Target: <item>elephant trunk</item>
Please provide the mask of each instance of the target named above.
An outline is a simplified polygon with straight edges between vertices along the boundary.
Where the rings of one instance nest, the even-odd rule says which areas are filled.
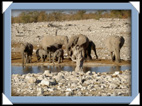
[[[69,46],[70,45],[67,45],[66,48],[67,57],[71,56],[70,55],[70,54],[69,51],[70,53]]]
[[[119,64],[120,60],[120,51],[119,46],[116,50],[115,48],[114,55],[115,53],[115,58],[116,62],[118,62]]]

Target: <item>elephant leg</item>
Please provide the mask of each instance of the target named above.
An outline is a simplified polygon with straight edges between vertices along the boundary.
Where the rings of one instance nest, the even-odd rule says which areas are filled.
[[[83,58],[85,58],[85,55],[87,55],[85,50],[83,48],[82,53]]]
[[[28,57],[26,53],[25,57],[26,59],[26,63],[28,63]]]
[[[115,49],[114,53],[115,55],[115,61],[119,63],[120,61],[120,50],[119,49]]]
[[[51,62],[51,52],[49,52],[49,62]]]
[[[39,55],[37,58],[38,63],[39,62],[41,57]]]
[[[91,48],[89,47],[87,51],[86,49],[87,59],[92,60],[91,52]]]
[[[44,62],[44,55],[42,55],[42,62]]]
[[[61,56],[61,64],[63,62],[63,58]]]
[[[60,61],[61,57],[58,57],[58,63],[60,63]]]
[[[96,47],[93,47],[93,50],[96,57],[97,60],[98,58],[98,56],[96,51]]]
[[[55,54],[53,57],[52,63],[53,62],[54,65],[55,63],[54,62],[55,58]]]
[[[22,66],[24,66],[24,60],[25,56],[24,55],[24,51],[22,54]]]
[[[32,61],[32,55],[30,55],[29,58],[29,63],[33,62]]]
[[[46,59],[46,55],[44,55],[44,63]]]
[[[47,60],[47,55],[45,55],[45,60]]]
[[[27,63],[30,63],[30,56],[27,56]]]
[[[112,51],[111,53],[110,51],[112,63],[115,59],[115,54],[114,56]]]

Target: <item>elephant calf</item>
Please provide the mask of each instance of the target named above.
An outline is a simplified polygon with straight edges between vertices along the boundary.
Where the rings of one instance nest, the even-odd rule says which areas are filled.
[[[120,62],[120,50],[124,44],[125,40],[122,36],[113,36],[109,37],[106,41],[106,46],[110,52],[111,57],[112,61]]]
[[[22,65],[24,65],[24,57],[26,59],[26,63],[31,63],[32,56],[33,50],[33,45],[29,43],[23,44],[22,42],[20,49],[21,49],[22,59]]]
[[[59,48],[61,49],[56,50],[53,56],[53,63],[54,65],[54,61],[57,57],[58,63],[63,62],[64,57],[64,53],[63,49]]]
[[[53,53],[57,50],[63,47],[62,46],[61,44],[54,43],[56,44],[51,45],[47,47],[47,51],[49,54],[49,62],[51,62],[51,53]]]
[[[42,49],[37,49],[36,54],[37,57],[37,61],[41,60],[39,59],[42,58],[43,63],[47,57],[47,51],[46,51]]]

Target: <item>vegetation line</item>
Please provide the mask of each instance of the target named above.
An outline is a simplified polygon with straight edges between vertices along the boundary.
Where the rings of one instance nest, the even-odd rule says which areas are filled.
[[[38,22],[42,22],[59,21],[64,21],[77,20],[90,19],[94,19],[99,20],[101,18],[118,18],[122,19],[129,18],[131,15],[131,11],[129,10],[109,10],[111,11],[105,10],[99,10],[95,12],[91,13],[93,12],[87,13],[87,11],[85,10],[77,10],[79,11],[66,13],[62,11],[56,11],[49,13],[48,13],[45,11],[25,11],[20,13],[17,17],[13,17],[12,15],[11,20],[11,22],[14,23],[27,23]]]

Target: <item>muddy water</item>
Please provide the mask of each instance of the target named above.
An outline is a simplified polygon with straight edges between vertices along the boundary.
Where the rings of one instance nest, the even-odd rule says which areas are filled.
[[[55,66],[27,66],[23,68],[22,66],[11,66],[11,72],[12,70],[11,74],[20,74],[35,73],[42,73],[46,70],[51,70],[53,72],[60,72],[61,70],[64,71],[72,71],[76,68],[73,66],[57,66],[59,67]],[[84,72],[91,71],[93,72],[94,70],[96,73],[101,72],[99,73],[104,72],[111,72],[118,71],[122,71],[128,69],[126,70],[131,70],[131,66],[129,65],[125,65],[127,66],[105,66],[89,67],[83,67]]]

